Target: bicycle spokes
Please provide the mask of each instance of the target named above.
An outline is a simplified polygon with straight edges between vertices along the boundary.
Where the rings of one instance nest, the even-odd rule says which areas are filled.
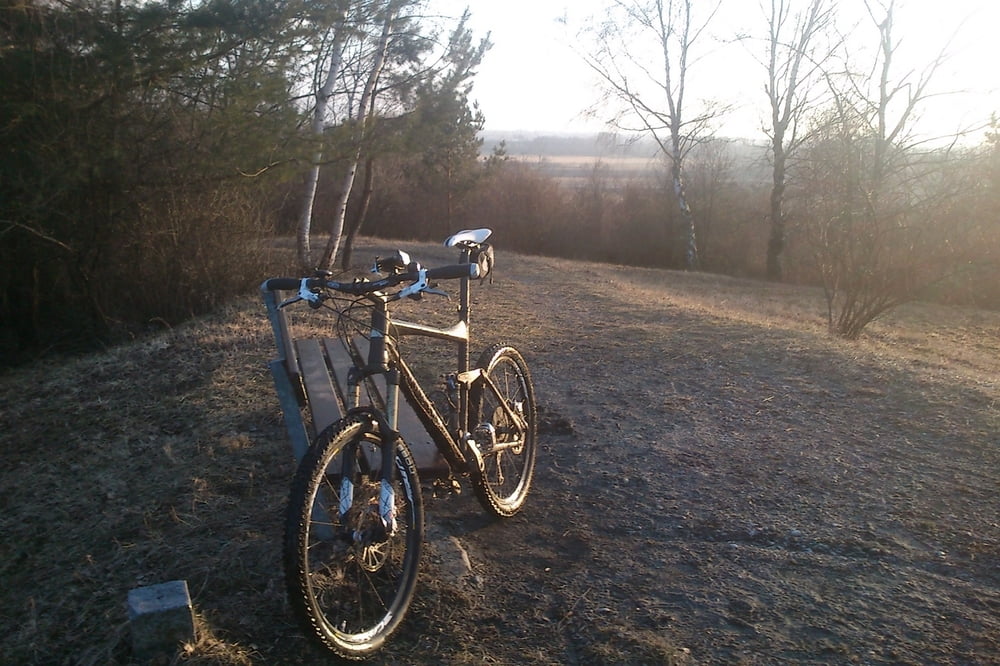
[[[535,406],[532,384],[523,357],[513,348],[507,345],[494,345],[483,353],[477,366],[482,370],[481,381],[474,388],[473,401],[475,418],[478,422],[474,430],[474,438],[482,456],[481,477],[474,481],[477,495],[485,508],[499,517],[511,516],[519,510],[530,486],[535,456]]]

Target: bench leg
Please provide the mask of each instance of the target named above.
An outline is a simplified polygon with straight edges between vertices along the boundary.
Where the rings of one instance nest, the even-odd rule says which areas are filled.
[[[270,368],[291,443],[294,456],[297,463],[301,461],[309,447],[309,438],[301,414],[295,391],[284,368],[284,361],[277,359],[269,363]]]

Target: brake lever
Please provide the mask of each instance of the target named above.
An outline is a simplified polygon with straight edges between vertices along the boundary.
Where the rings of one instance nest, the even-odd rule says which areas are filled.
[[[451,301],[450,296],[447,292],[440,290],[436,288],[437,284],[432,287],[425,288],[422,293],[442,296]]]
[[[315,309],[320,307],[324,296],[322,291],[314,290],[309,286],[310,278],[301,278],[298,294],[283,301],[278,307],[280,309],[303,300],[307,301],[311,307]]]
[[[408,298],[419,298],[421,293],[427,290],[429,286],[427,280],[425,269],[419,268],[417,271],[417,279],[410,284],[399,291],[396,296],[397,299]]]
[[[447,297],[450,301],[450,297],[447,293],[436,288],[438,284],[430,285],[427,280],[426,269],[418,268],[418,276],[415,281],[400,291],[396,296],[397,299],[408,298],[415,300],[419,300],[425,294],[431,294]]]

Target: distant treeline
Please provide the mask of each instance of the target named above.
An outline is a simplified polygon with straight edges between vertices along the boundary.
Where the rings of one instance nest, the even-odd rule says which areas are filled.
[[[481,226],[494,228],[496,242],[516,251],[598,261],[678,269],[683,268],[682,232],[667,175],[662,166],[637,176],[615,173],[614,160],[573,163],[576,177],[567,183],[564,161],[520,161],[493,156],[474,166],[477,176],[467,190],[427,187],[414,163],[389,159],[379,164],[379,186],[373,196],[365,223],[365,234],[434,241],[459,228]],[[894,236],[871,238],[884,254],[902,253],[902,261],[918,269],[948,263],[950,267],[917,296],[950,303],[1000,309],[1000,219],[1000,152],[993,137],[984,146],[959,152],[928,152],[923,159],[934,166],[941,192],[933,192],[937,214],[919,228],[900,226]],[[693,153],[687,172],[688,193],[695,216],[702,270],[761,279],[765,274],[770,186],[767,180],[767,155],[761,147],[754,152],[744,143],[718,140]],[[804,169],[789,191],[789,238],[785,250],[786,282],[821,286],[821,257],[833,241],[828,227],[836,218],[836,201],[827,190],[834,182]],[[549,145],[575,145],[583,155],[589,142],[559,136]]]
[[[321,237],[344,222],[340,261],[349,259],[355,234],[436,241],[462,228],[490,227],[503,250],[663,268],[684,268],[688,257],[672,179],[661,169],[624,178],[612,171],[614,160],[597,161],[569,184],[510,154],[563,155],[594,153],[571,137],[536,137],[483,147],[483,118],[469,101],[470,76],[488,44],[474,42],[459,20],[446,41],[413,2],[314,3],[243,0],[123,3],[102,0],[83,5],[27,0],[0,13],[0,151],[0,366],[49,352],[87,349],[208,311],[235,295],[249,293],[268,273],[309,270],[309,264],[274,266],[267,248],[274,236]],[[873,151],[863,132],[816,131],[798,155],[785,192],[788,234],[783,249],[786,281],[822,285],[839,311],[890,304],[913,297],[1000,308],[1000,152],[995,132],[976,149],[925,151],[895,173],[897,188],[884,187],[875,217],[859,174]],[[770,225],[766,156],[743,143],[703,141],[687,158],[683,181],[694,222],[700,270],[754,277],[764,276]],[[622,147],[608,134],[595,141],[604,156],[644,156],[648,143]],[[306,45],[340,46],[339,59]],[[333,107],[329,118],[315,115],[320,99]],[[370,94],[363,114],[356,108],[361,88]],[[319,173],[314,198],[308,183]]]

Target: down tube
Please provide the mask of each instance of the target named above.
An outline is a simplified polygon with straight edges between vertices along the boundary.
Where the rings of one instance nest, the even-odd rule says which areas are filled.
[[[397,364],[400,374],[400,387],[407,401],[414,409],[421,423],[430,435],[436,446],[453,469],[460,470],[464,468],[465,460],[456,443],[436,409],[417,382],[410,369],[401,358],[397,358]]]

